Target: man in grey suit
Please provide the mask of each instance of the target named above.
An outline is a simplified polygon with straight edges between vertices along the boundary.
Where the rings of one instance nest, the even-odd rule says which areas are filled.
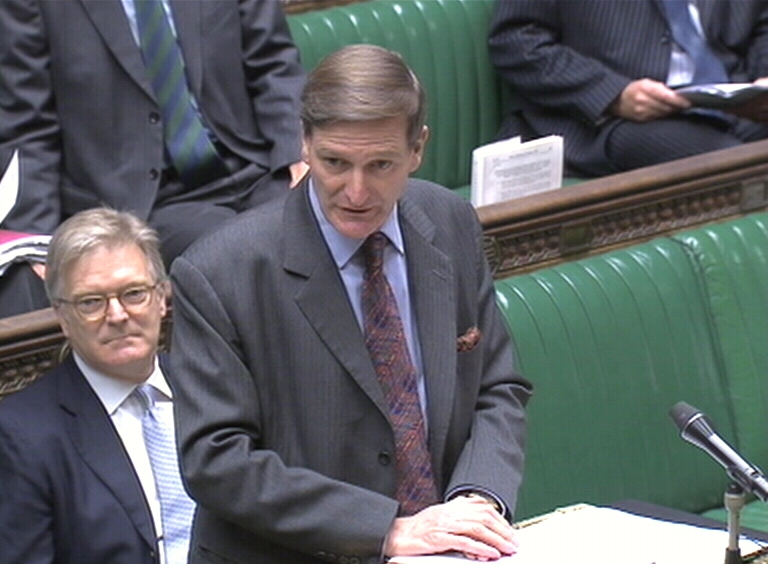
[[[0,564],[186,564],[193,505],[180,487],[177,462],[175,480],[178,506],[187,509],[169,521],[174,505],[163,502],[172,491],[158,473],[160,468],[145,434],[146,405],[137,389],[154,390],[154,413],[166,416],[171,440],[173,430],[167,359],[157,354],[162,321],[170,288],[155,232],[133,215],[98,207],[78,213],[62,224],[54,234],[48,255],[46,287],[71,350],[62,363],[36,381],[0,401]]]
[[[56,0],[5,0],[0,5],[0,144],[18,147],[21,166],[20,196],[2,227],[24,232],[51,233],[61,221],[81,210],[105,204],[120,210],[129,210],[158,230],[166,265],[200,234],[210,230],[237,213],[270,199],[303,173],[300,151],[299,97],[304,76],[278,0]],[[180,171],[169,137],[179,115],[196,120],[217,157],[217,166],[196,183]],[[162,59],[157,77],[175,76],[170,69],[178,69],[182,80],[174,86],[189,99],[185,113],[169,115],[179,107],[168,107],[159,91],[168,86],[154,82],[152,53],[142,42],[147,36],[144,12],[158,6],[166,24],[177,67]]]
[[[677,44],[665,0],[497,0],[489,40],[491,59],[498,71],[520,96],[520,108],[503,123],[500,138],[521,135],[527,138],[558,133],[564,137],[566,165],[573,176],[600,176],[737,145],[768,137],[768,103],[751,115],[764,123],[723,114],[717,115],[689,112],[690,103],[673,89],[697,79],[696,59]],[[682,6],[690,13],[688,22],[708,47],[721,74],[717,82],[768,82],[768,3],[763,0],[695,0]]]
[[[423,90],[415,76],[395,53],[373,46],[355,44],[331,55],[311,73],[303,95],[304,155],[311,177],[281,200],[246,214],[198,241],[173,263],[174,323],[172,362],[180,377],[173,379],[183,475],[200,508],[194,523],[190,562],[284,563],[379,562],[386,556],[457,551],[483,560],[516,551],[511,521],[522,476],[526,403],[531,385],[514,372],[511,342],[496,306],[492,281],[483,252],[481,227],[471,206],[446,188],[407,178],[419,166],[427,139]],[[372,249],[383,243],[383,259]],[[385,283],[373,293],[373,279]]]

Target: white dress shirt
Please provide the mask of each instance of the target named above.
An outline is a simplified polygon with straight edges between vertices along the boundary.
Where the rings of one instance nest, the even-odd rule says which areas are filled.
[[[125,449],[137,475],[149,506],[158,540],[158,548],[161,564],[165,564],[165,560],[162,537],[163,537],[160,503],[150,461],[143,438],[142,423],[145,408],[141,399],[131,393],[137,386],[128,382],[107,376],[95,370],[84,362],[82,358],[73,353],[75,362],[104,406],[121,439]],[[156,359],[154,369],[147,382],[160,392],[156,401],[172,401],[171,391]]]

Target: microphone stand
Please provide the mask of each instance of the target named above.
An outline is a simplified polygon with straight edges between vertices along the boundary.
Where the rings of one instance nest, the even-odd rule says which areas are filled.
[[[745,504],[745,493],[743,488],[736,482],[732,482],[728,487],[724,495],[724,504],[727,511],[727,527],[729,539],[725,557],[725,564],[743,564],[739,547],[740,527],[740,514],[741,510]]]

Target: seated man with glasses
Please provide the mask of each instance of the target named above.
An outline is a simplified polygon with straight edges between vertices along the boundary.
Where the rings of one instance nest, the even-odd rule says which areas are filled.
[[[179,564],[187,562],[189,534],[194,506],[181,485],[174,439],[170,389],[165,379],[166,363],[157,350],[169,287],[156,233],[139,219],[127,213],[101,208],[78,213],[62,224],[54,234],[47,259],[46,290],[72,351],[60,365],[23,390],[0,401],[0,563],[143,564]]]

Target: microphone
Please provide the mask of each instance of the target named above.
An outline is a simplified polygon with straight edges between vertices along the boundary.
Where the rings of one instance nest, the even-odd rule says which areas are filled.
[[[726,469],[728,475],[746,491],[752,493],[763,501],[768,502],[768,482],[760,469],[745,460],[723,439],[715,432],[709,419],[700,411],[681,400],[670,409],[670,416],[678,428],[683,439],[704,450],[722,466]]]

